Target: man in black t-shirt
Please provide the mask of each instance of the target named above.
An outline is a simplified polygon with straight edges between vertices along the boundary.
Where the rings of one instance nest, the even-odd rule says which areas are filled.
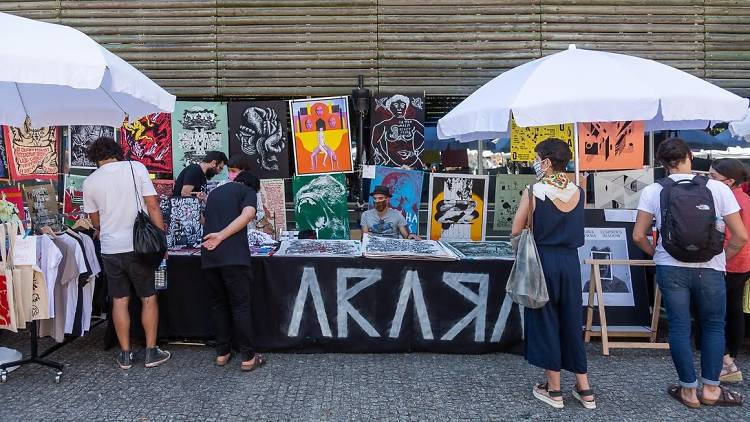
[[[223,171],[224,167],[228,161],[227,155],[219,151],[209,151],[205,156],[201,163],[189,165],[180,173],[175,182],[173,193],[173,197],[189,197],[197,193],[200,199],[204,199],[203,193],[207,184],[207,181]]]
[[[233,181],[215,188],[208,197],[205,209],[204,241],[201,253],[202,268],[212,292],[212,308],[215,324],[217,356],[214,363],[219,366],[225,366],[231,357],[231,347],[234,342],[238,345],[242,361],[241,366],[242,371],[251,371],[265,363],[264,357],[254,351],[252,343],[253,335],[253,324],[251,310],[251,259],[247,233],[247,224],[255,217],[257,204],[257,195],[255,190],[250,187],[255,179],[250,172],[242,171]]]

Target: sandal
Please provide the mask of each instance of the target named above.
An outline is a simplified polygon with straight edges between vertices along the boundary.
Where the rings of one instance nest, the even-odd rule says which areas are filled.
[[[532,391],[534,397],[543,402],[553,407],[553,408],[560,409],[564,408],[564,404],[562,400],[555,400],[555,398],[562,398],[562,392],[559,390],[548,390],[548,383],[545,382],[544,384],[536,384]],[[546,392],[547,394],[542,393]]]
[[[266,363],[265,358],[260,354],[256,353],[253,359],[246,361],[241,362],[241,370],[245,372],[249,372],[254,370],[262,366]]]
[[[701,402],[690,402],[683,399],[681,394],[682,390],[682,387],[678,385],[672,385],[667,390],[669,395],[676,400],[691,409],[696,409],[700,407]]]
[[[227,353],[227,354],[215,357],[215,363],[214,361],[215,366],[217,366],[222,367],[227,365],[227,364],[230,360],[232,356],[231,353]]]
[[[724,407],[737,406],[742,406],[744,399],[740,393],[732,391],[723,386],[719,386],[720,390],[720,394],[718,398],[714,400],[705,399],[702,395],[698,396],[700,402],[707,406],[720,406]]]
[[[590,396],[594,397],[593,389],[590,388],[585,390],[579,390],[577,383],[572,391],[573,397],[577,400],[587,409],[596,409],[596,404],[595,399],[587,400],[583,399],[583,397]]]
[[[719,380],[722,382],[731,383],[735,383],[742,382],[743,378],[742,373],[738,368],[735,363],[731,363],[733,364],[723,366]]]

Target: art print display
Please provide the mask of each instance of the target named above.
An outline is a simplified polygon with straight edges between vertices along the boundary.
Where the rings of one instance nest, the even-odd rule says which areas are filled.
[[[175,180],[170,180],[157,179],[152,181],[153,184],[159,198],[159,202],[165,224],[169,226],[171,207],[171,203],[170,199],[172,198]]]
[[[371,258],[406,259],[435,260],[454,260],[459,259],[457,255],[449,249],[443,246],[441,242],[430,240],[414,240],[378,237],[364,232],[362,243],[363,256]]]
[[[608,172],[597,172],[594,176],[594,192],[595,208],[614,208],[637,209],[641,194],[643,189],[654,182],[653,168],[636,170]]]
[[[199,248],[202,242],[202,228],[200,223],[201,213],[201,203],[199,199],[187,197],[181,198],[174,197],[170,199],[170,208],[169,229],[167,235],[168,249]]]
[[[295,212],[295,218],[298,230],[311,230],[315,232],[317,239],[349,239],[349,226],[347,204],[347,191],[345,178],[343,174],[334,174],[330,175],[310,176],[295,176],[292,183]]]
[[[485,241],[481,242],[448,242],[447,245],[461,259],[490,260],[504,260],[513,261],[515,258],[511,243],[507,241]]]
[[[348,257],[358,257],[362,255],[361,246],[361,242],[356,240],[330,240],[308,239],[296,239],[290,240],[282,241],[279,249],[273,256],[325,256]]]
[[[587,228],[585,230],[585,244],[577,250],[581,266],[582,290],[582,296],[584,303],[588,303],[589,282],[591,274],[591,265],[585,264],[585,259],[608,259],[629,260],[628,245],[628,239],[625,228]],[[603,265],[599,267],[605,306],[634,306],[634,301],[630,267],[626,265]]]
[[[14,181],[18,181],[38,179],[47,180],[56,180],[59,172],[58,156],[60,147],[60,130],[56,127],[44,127],[36,129],[32,129],[28,120],[22,128],[4,126],[4,138],[9,174]]]
[[[69,225],[73,225],[80,218],[84,215],[83,208],[83,182],[86,180],[86,176],[70,175],[65,175],[65,185],[63,203],[64,224]]]
[[[426,165],[422,158],[424,147],[425,102],[423,94],[396,94],[394,95],[377,95],[372,97],[370,107],[371,144],[374,152],[375,164],[384,166],[399,167],[406,166],[416,169],[424,169]]]
[[[550,125],[524,128],[518,126],[511,116],[511,127],[510,150],[512,161],[534,161],[536,157],[535,148],[537,144],[549,138],[558,138],[568,143],[572,154],[574,153],[574,128],[572,124]]]
[[[4,134],[5,130],[1,125],[0,128],[0,179],[5,179],[9,178],[8,166],[7,161],[7,156],[4,138]]]
[[[292,125],[292,134],[295,168],[295,174],[299,176],[304,175],[339,173],[353,171],[348,105],[348,96],[321,98],[302,100],[293,100],[289,102]]]
[[[578,132],[579,166],[581,170],[621,170],[642,168],[644,161],[644,123],[640,121],[625,121],[623,122],[605,122],[579,123]]]
[[[510,231],[515,214],[524,191],[528,186],[536,182],[535,176],[530,175],[500,174],[496,176],[495,197],[495,203],[493,223],[494,230],[499,231]]]
[[[69,127],[69,140],[68,157],[71,169],[97,169],[96,163],[90,161],[86,155],[89,145],[101,137],[106,137],[115,140],[115,130],[112,126],[89,125],[73,125]]]
[[[260,194],[264,217],[267,223],[271,225],[273,233],[276,234],[286,230],[287,225],[286,212],[285,187],[283,179],[266,179],[261,181],[261,187]]]
[[[290,176],[289,167],[289,143],[287,113],[287,104],[283,101],[276,101],[252,102],[238,101],[229,103],[229,151],[231,156],[242,153],[250,157],[252,166],[250,171],[260,179],[275,178],[286,178]]]
[[[227,103],[223,102],[201,102],[177,101],[172,117],[173,177],[176,178],[184,168],[191,164],[199,163],[208,151],[219,151],[229,155],[228,128]]]
[[[26,216],[23,193],[20,188],[14,187],[7,187],[5,188],[0,188],[0,199],[3,199],[15,206],[20,220],[25,220]]]
[[[150,172],[161,173],[169,173],[173,172],[172,131],[172,116],[167,113],[156,113],[144,117],[131,123],[127,123],[120,129],[121,135],[120,141],[123,149],[125,159],[141,162]]]
[[[482,241],[485,237],[489,176],[481,176],[458,174],[431,173],[429,190],[430,198],[428,206],[429,218],[427,227],[429,239],[449,241]]]
[[[404,216],[408,224],[409,233],[418,234],[419,224],[419,209],[421,202],[421,198],[424,174],[420,171],[400,169],[381,166],[376,166],[375,171],[375,178],[371,180],[370,187],[370,195],[375,187],[380,185],[388,187],[392,194],[389,204],[393,208],[401,212]],[[369,198],[369,209],[374,208],[374,203],[372,197]]]
[[[33,229],[37,232],[41,227],[48,226],[56,230],[62,227],[59,217],[58,205],[55,186],[51,182],[42,184],[28,184],[23,187],[24,194],[29,211]]]

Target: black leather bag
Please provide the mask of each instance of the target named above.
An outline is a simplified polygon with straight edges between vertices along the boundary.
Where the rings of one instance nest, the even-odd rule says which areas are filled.
[[[131,171],[135,193],[137,207],[138,211],[133,228],[133,239],[134,251],[141,261],[155,270],[158,268],[167,251],[167,242],[165,232],[155,226],[146,212],[141,207],[138,198],[140,194],[137,188],[132,163],[130,162]]]

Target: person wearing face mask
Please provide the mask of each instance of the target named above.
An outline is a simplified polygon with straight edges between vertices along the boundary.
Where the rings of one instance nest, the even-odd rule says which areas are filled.
[[[197,196],[200,200],[205,200],[205,189],[208,180],[222,172],[228,161],[226,154],[219,151],[209,151],[199,164],[192,164],[183,169],[175,181],[173,192],[173,197],[184,197]]]
[[[361,218],[361,226],[363,233],[369,233],[376,236],[391,238],[399,238],[399,236],[406,239],[419,240],[418,236],[409,233],[407,221],[401,212],[390,207],[389,203],[392,195],[389,189],[385,186],[380,185],[375,187],[371,194],[374,202],[374,208],[364,212]]]
[[[585,195],[582,189],[569,180],[565,173],[566,167],[572,156],[569,145],[560,139],[548,138],[535,147],[536,157],[533,167],[538,182],[532,185],[532,202],[527,188],[524,192],[512,223],[512,235],[518,235],[526,227],[528,213],[532,211],[533,225],[533,234],[538,250],[550,301],[540,309],[524,309],[525,343],[525,358],[531,364],[545,370],[545,382],[535,385],[532,391],[534,397],[555,408],[564,408],[561,386],[561,369],[572,372],[577,380],[571,395],[586,408],[591,410],[596,407],[594,395],[587,376],[587,361],[582,334],[582,306],[580,265],[577,249],[584,245],[584,211]]]
[[[745,320],[742,303],[745,283],[750,277],[750,241],[739,250],[735,256],[727,260],[725,280],[726,288],[726,314],[725,331],[726,353],[723,358],[723,366],[718,379],[722,382],[742,382],[742,373],[738,368],[735,361],[743,342],[745,330]],[[740,207],[740,216],[746,231],[750,232],[750,196],[744,192],[741,186],[750,179],[750,171],[742,162],[736,159],[720,159],[713,162],[709,171],[710,178],[726,185],[731,189]],[[725,237],[725,245],[729,244],[732,235],[727,229]]]

